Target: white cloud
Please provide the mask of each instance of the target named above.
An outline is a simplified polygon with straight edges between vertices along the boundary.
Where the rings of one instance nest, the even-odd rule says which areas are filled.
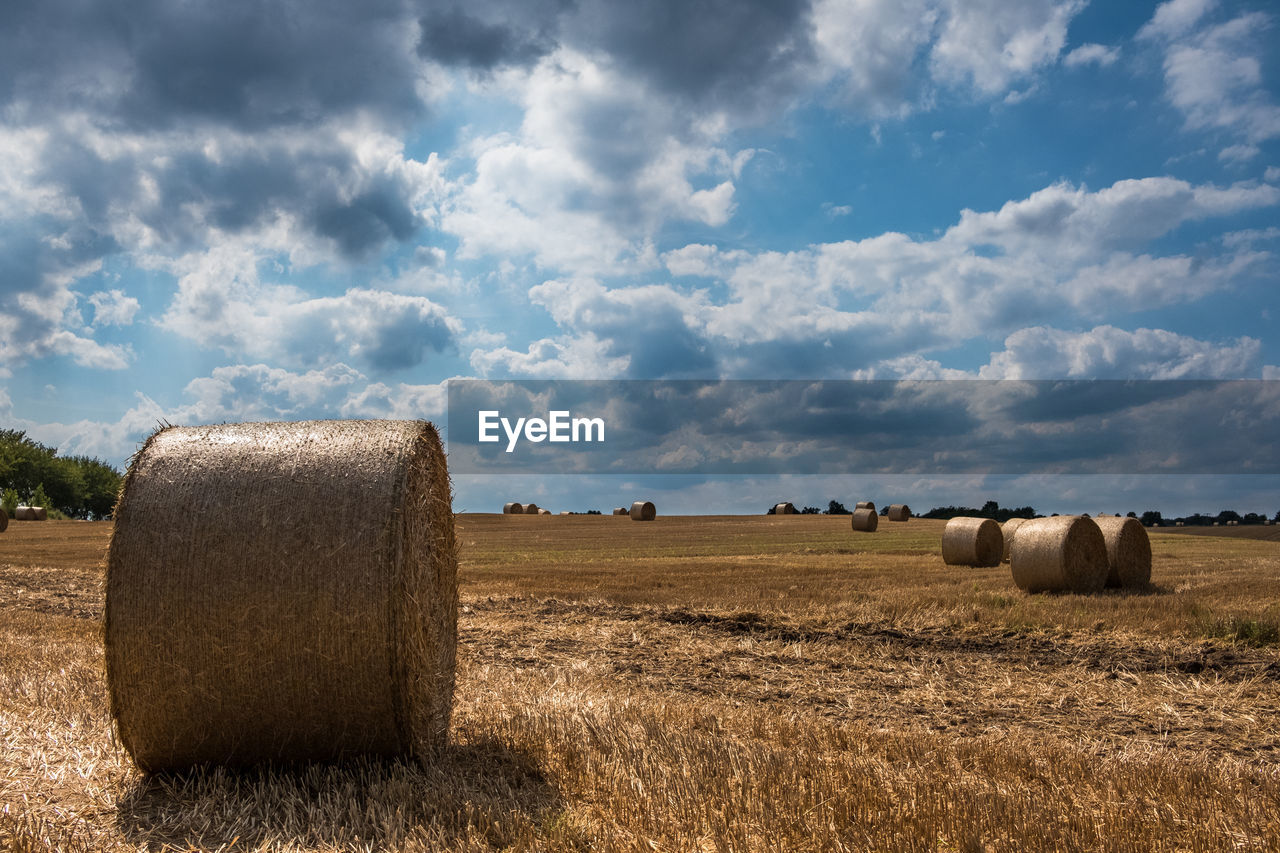
[[[1047,0],[981,0],[974,2],[948,0],[942,4],[946,12],[940,34],[931,52],[931,66],[936,77],[945,82],[969,82],[980,92],[989,96],[1008,90],[1013,83],[1056,61],[1065,43],[1067,28],[1072,18],[1085,7],[1083,0],[1066,0],[1060,3]]]
[[[1080,46],[1069,52],[1063,59],[1064,66],[1075,68],[1091,64],[1103,67],[1107,67],[1115,63],[1119,57],[1119,48],[1094,43],[1088,43]]]
[[[1151,19],[1140,30],[1136,36],[1140,39],[1172,39],[1186,34],[1210,11],[1217,6],[1217,0],[1169,0],[1159,6]]]
[[[451,347],[462,326],[440,306],[424,297],[354,288],[337,297],[313,297],[295,287],[260,283],[257,256],[250,252],[228,248],[186,257],[169,265],[179,277],[177,293],[159,324],[206,347],[219,347],[229,354],[270,359],[288,365],[312,366],[350,358],[378,370],[392,370],[418,365],[431,349],[438,352]]]
[[[1196,27],[1216,4],[1202,0],[1172,0],[1160,6],[1150,22],[1140,32],[1138,37],[1160,44],[1165,50],[1164,67],[1166,98],[1184,114],[1186,126],[1191,129],[1218,129],[1243,138],[1247,143],[1254,144],[1280,136],[1280,109],[1263,86],[1262,59],[1265,44],[1259,37],[1272,26],[1272,17],[1260,12],[1248,12],[1216,25]]]
[[[1220,161],[1238,164],[1247,162],[1257,157],[1261,152],[1260,148],[1255,145],[1233,145],[1225,148],[1219,152],[1218,157]]]
[[[983,379],[1049,379],[1072,378],[1103,379],[1231,379],[1256,377],[1260,374],[1261,342],[1245,336],[1227,344],[1216,344],[1158,329],[1138,329],[1132,332],[1106,325],[1083,332],[1071,332],[1044,326],[1029,327],[1006,337],[1004,350],[993,354],[988,364],[978,372]]]
[[[89,297],[89,301],[94,308],[93,325],[98,326],[108,325],[121,326],[130,325],[140,306],[137,299],[127,296],[123,291],[116,289],[108,291],[95,292]]]
[[[1275,183],[1280,182],[1280,167],[1271,166],[1266,168],[1264,175],[1264,180],[1270,183]]]

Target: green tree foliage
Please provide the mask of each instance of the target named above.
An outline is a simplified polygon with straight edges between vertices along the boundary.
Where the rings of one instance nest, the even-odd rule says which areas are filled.
[[[835,500],[830,500],[826,514],[833,515],[847,515],[852,514],[850,510],[846,509],[842,503]]]
[[[122,477],[119,471],[102,461],[84,456],[59,457],[55,448],[48,447],[27,437],[22,430],[0,430],[0,489],[11,490],[17,495],[19,503],[42,506],[67,516],[84,519],[110,517]]]
[[[20,503],[20,499],[16,490],[11,488],[5,488],[0,499],[0,506],[10,518],[14,515],[16,508]]]

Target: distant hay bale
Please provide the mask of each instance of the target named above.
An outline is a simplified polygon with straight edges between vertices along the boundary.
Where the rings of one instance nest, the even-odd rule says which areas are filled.
[[[128,470],[117,509],[107,560],[104,640],[111,713],[121,742],[140,769],[150,772],[209,763],[240,765],[269,761],[329,761],[357,754],[428,758],[446,743],[454,686],[458,602],[455,535],[446,460],[435,427],[422,421],[320,421],[165,428],[150,437]]]
[[[624,507],[618,507],[613,510],[613,515],[618,516],[622,516],[629,515],[629,510]]]
[[[1096,519],[1096,523],[1102,532],[1106,546],[1109,569],[1106,581],[1107,587],[1141,588],[1149,585],[1152,565],[1152,554],[1148,532],[1136,518],[1107,517]]]
[[[16,521],[22,521],[31,520],[30,515],[29,507],[23,506],[17,506],[14,511],[13,520]]]
[[[538,511],[538,515],[543,516],[549,516],[553,514],[549,509],[541,508]]]
[[[653,521],[656,517],[656,507],[652,502],[644,501],[637,501],[632,504],[629,514],[632,520],[643,521]]]
[[[534,503],[530,503],[525,505],[523,510],[524,514],[539,515],[539,507]]]
[[[908,506],[904,504],[891,504],[887,513],[888,520],[898,522],[903,522],[908,521],[911,516],[910,510]]]
[[[8,513],[2,508],[0,508],[0,532],[4,532],[7,528],[9,521]]]
[[[1175,526],[1180,527],[1181,527],[1185,526],[1185,522],[1181,521],[1175,522]]]
[[[797,511],[793,503],[789,502],[775,504],[774,510],[776,515],[782,515],[797,514]]]
[[[562,511],[558,514],[561,516],[568,516],[572,514],[570,511]]]
[[[944,563],[948,565],[959,565],[979,567],[990,567],[999,565],[1003,557],[1004,548],[1003,535],[999,524],[991,518],[954,517],[947,522],[943,532],[941,548]]]
[[[524,510],[523,505],[517,502],[511,502],[504,504],[503,511],[504,514],[523,514]]]
[[[47,520],[47,511],[44,507],[26,506],[19,506],[15,508],[14,521],[43,521]]]
[[[1212,526],[1220,526],[1220,522],[1216,521],[1215,520],[1212,524]]]
[[[1015,585],[1028,592],[1065,591],[1080,593],[1092,593],[1103,589],[1108,573],[1106,546],[1101,530],[1095,521],[1081,516],[1057,516],[1027,520],[1018,529],[1010,551],[1010,565]]]
[[[874,502],[868,501],[860,501],[855,504],[855,511],[859,509],[866,509],[874,512],[876,509]]]
[[[878,516],[874,509],[861,508],[854,511],[851,519],[852,529],[856,531],[867,532],[875,532],[878,526]]]
[[[1011,545],[1014,535],[1019,528],[1027,519],[1019,517],[1008,519],[1002,526],[1003,551],[1002,560],[1008,563]]]

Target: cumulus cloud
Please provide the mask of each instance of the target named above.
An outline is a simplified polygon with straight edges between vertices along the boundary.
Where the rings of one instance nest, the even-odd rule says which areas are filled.
[[[1077,47],[1063,57],[1063,65],[1074,68],[1092,64],[1102,67],[1107,67],[1115,63],[1119,57],[1119,49],[1095,43],[1089,43]]]
[[[1046,379],[1069,378],[1107,379],[1229,379],[1257,377],[1261,374],[1261,341],[1246,336],[1229,343],[1217,344],[1159,329],[1138,329],[1130,332],[1106,324],[1080,333],[1040,326],[1020,330],[1005,338],[1005,350],[993,354],[988,364],[978,372],[983,379]]]
[[[581,353],[625,368],[612,374],[639,377],[694,376],[887,376],[946,375],[921,355],[985,338],[1005,338],[1025,329],[1057,325],[1063,316],[1093,322],[1122,313],[1197,300],[1257,275],[1269,257],[1249,240],[1238,240],[1216,255],[1153,254],[1153,243],[1186,223],[1280,204],[1280,190],[1265,184],[1197,185],[1166,178],[1118,182],[1097,191],[1058,183],[990,212],[964,211],[955,225],[929,241],[893,233],[788,252],[723,252],[711,244],[692,244],[661,256],[670,274],[714,280],[715,290],[660,284],[612,288],[594,279],[554,279],[530,289],[530,300],[546,309],[565,334],[538,342],[525,354],[503,347],[473,356],[473,365],[486,376],[500,368],[514,376],[601,375],[581,370]],[[1093,337],[1120,353],[1122,338],[1129,341],[1123,361],[1146,349],[1136,375],[1151,375],[1162,357],[1167,375],[1238,375],[1256,373],[1256,342],[1243,341],[1213,350],[1157,330],[1104,334],[1105,328]],[[1011,339],[1012,353],[998,358],[990,370],[1009,369],[1026,358],[1027,335]],[[1116,366],[1097,359],[1080,361],[1080,370],[1109,374]]]
[[[1263,35],[1274,23],[1270,15],[1260,12],[1246,12],[1221,23],[1207,24],[1205,20],[1218,4],[1212,0],[1170,0],[1158,7],[1151,20],[1140,31],[1137,38],[1159,46],[1164,52],[1165,97],[1184,115],[1187,128],[1221,130],[1252,144],[1280,137],[1280,106],[1273,101],[1262,81]]]
[[[348,358],[376,371],[398,370],[420,364],[430,351],[442,352],[453,347],[462,326],[440,306],[423,297],[353,287],[340,296],[312,296],[291,286],[265,284],[259,280],[256,257],[252,253],[216,250],[206,254],[186,257],[170,266],[179,275],[177,292],[159,324],[206,347],[217,347],[230,354],[272,359],[286,365],[316,366]]]
[[[118,288],[107,291],[99,291],[90,295],[89,300],[94,309],[93,325],[98,326],[108,325],[115,326],[126,326],[131,324],[135,315],[140,307],[138,300],[127,295]]]

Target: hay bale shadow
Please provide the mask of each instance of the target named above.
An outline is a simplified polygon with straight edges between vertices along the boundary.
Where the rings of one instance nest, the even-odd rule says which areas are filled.
[[[252,848],[268,842],[300,847],[351,847],[375,850],[395,850],[411,839],[430,846],[469,846],[477,841],[499,850],[530,840],[548,827],[563,824],[563,799],[533,759],[494,740],[449,746],[434,765],[425,767],[407,760],[363,758],[340,762],[236,768],[204,766],[181,772],[159,773],[138,778],[116,803],[116,827],[130,843],[144,850]]]

